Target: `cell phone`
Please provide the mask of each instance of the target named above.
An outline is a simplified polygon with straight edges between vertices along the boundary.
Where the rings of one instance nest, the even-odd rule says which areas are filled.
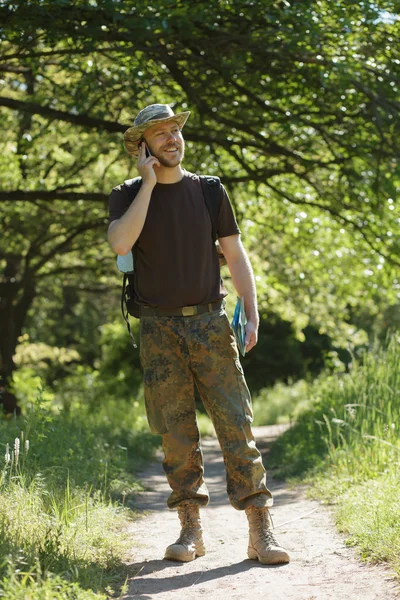
[[[149,156],[153,156],[152,155],[145,141],[143,139],[141,143],[144,144],[145,148],[145,154],[146,158],[151,157]]]

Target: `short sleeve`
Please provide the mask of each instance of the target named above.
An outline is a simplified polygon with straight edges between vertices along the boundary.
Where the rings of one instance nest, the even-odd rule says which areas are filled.
[[[122,217],[128,209],[130,204],[128,194],[122,189],[124,185],[120,185],[114,188],[113,188],[109,196],[109,223]]]
[[[231,203],[228,195],[223,185],[222,188],[222,199],[219,212],[218,221],[218,226],[217,237],[227,237],[233,235],[239,234],[241,233],[234,215]]]

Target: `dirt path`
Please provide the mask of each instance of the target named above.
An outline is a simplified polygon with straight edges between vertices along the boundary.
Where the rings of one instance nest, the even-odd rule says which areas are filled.
[[[353,550],[346,548],[341,537],[335,531],[329,510],[317,502],[306,499],[303,489],[288,490],[284,483],[268,478],[268,484],[274,495],[275,505],[271,512],[274,520],[276,537],[290,552],[292,560],[291,564],[273,567],[263,566],[247,558],[247,520],[244,512],[235,511],[229,503],[225,489],[225,472],[218,444],[215,439],[205,439],[202,443],[204,453],[206,481],[212,497],[208,507],[202,510],[202,516],[207,555],[185,564],[162,560],[165,547],[179,536],[179,524],[176,512],[166,509],[166,501],[169,491],[160,462],[152,464],[140,477],[148,491],[140,495],[135,506],[144,514],[133,523],[131,529],[134,545],[134,560],[130,566],[129,592],[124,599],[191,600],[200,599],[225,600],[267,598],[273,600],[393,600],[400,598],[389,572],[381,568],[366,566],[355,559]],[[266,450],[269,441],[279,433],[279,426],[254,428],[260,450]]]

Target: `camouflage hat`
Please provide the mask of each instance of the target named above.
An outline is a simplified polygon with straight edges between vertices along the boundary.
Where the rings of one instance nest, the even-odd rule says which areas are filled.
[[[134,156],[138,156],[138,145],[145,131],[156,124],[164,122],[175,121],[181,129],[182,129],[191,112],[189,111],[175,114],[169,105],[161,104],[154,104],[146,107],[139,112],[134,121],[134,126],[126,130],[124,134],[124,145],[128,153]]]

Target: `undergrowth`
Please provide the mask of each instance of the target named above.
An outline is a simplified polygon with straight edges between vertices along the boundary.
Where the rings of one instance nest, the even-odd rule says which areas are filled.
[[[47,401],[43,390],[39,389],[35,401],[25,407],[25,416],[10,420],[3,420],[0,435],[0,443],[3,448],[3,459],[0,463],[0,555],[4,558],[0,565],[0,596],[12,600],[23,599],[42,600],[48,598],[52,600],[91,598],[101,599],[118,596],[122,593],[127,575],[124,560],[131,549],[131,542],[125,533],[126,525],[132,514],[128,509],[132,496],[142,487],[132,474],[141,463],[151,457],[158,439],[137,427],[133,415],[126,404],[113,415],[112,410],[95,412],[71,407],[69,411],[54,410],[54,405]]]
[[[377,347],[364,354],[362,363],[353,366],[351,373],[321,377],[310,386],[310,407],[299,415],[295,425],[283,434],[274,444],[269,459],[269,466],[276,467],[280,476],[290,476],[311,483],[310,494],[336,505],[339,528],[347,533],[350,544],[357,544],[363,557],[376,561],[388,561],[400,577],[399,545],[400,533],[400,366],[399,336],[393,335],[386,347]]]

